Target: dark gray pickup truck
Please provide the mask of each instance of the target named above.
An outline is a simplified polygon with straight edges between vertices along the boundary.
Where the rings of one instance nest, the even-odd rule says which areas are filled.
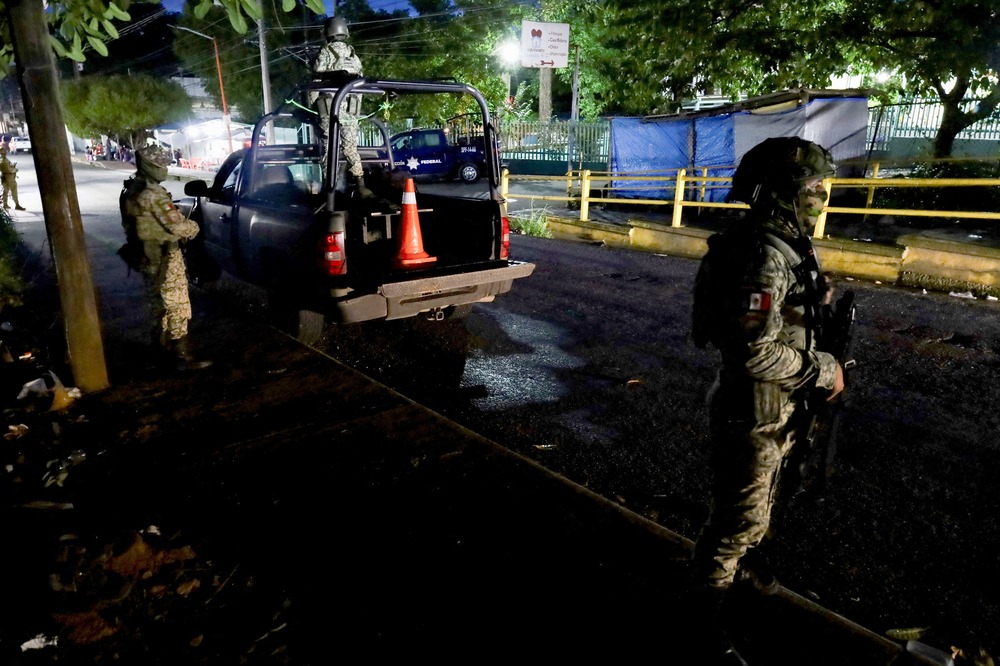
[[[212,184],[197,180],[186,183],[183,204],[201,226],[207,252],[230,275],[271,290],[273,301],[298,314],[297,334],[304,340],[315,339],[327,323],[347,323],[422,315],[434,320],[463,315],[474,303],[488,302],[511,289],[513,281],[531,274],[535,266],[510,257],[508,220],[505,201],[499,192],[500,172],[496,130],[480,91],[460,83],[356,79],[342,82],[315,81],[301,87],[285,105],[257,121],[249,147],[236,151],[223,163]],[[486,172],[476,185],[448,184],[416,187],[417,225],[403,223],[405,173],[395,170],[388,127],[370,112],[385,113],[386,109],[402,118],[431,109],[474,110],[481,115],[486,137]],[[362,141],[359,149],[365,173],[364,182],[375,196],[362,197],[347,170],[341,146],[339,109],[346,107],[349,94],[361,96]],[[323,164],[316,117],[308,105],[309,92],[332,96],[327,164]],[[430,258],[408,265],[399,258],[417,249]]]

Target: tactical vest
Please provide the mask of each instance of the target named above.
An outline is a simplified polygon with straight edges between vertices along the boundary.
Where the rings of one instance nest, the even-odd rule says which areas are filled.
[[[122,226],[125,233],[126,241],[119,249],[117,253],[131,270],[142,271],[151,264],[145,253],[143,241],[139,239],[137,232],[137,219],[128,209],[128,200],[143,189],[144,183],[133,176],[124,181],[119,198],[119,204]]]
[[[710,342],[720,348],[718,336],[729,330],[731,323],[727,318],[750,306],[742,301],[750,290],[742,284],[748,267],[763,263],[764,247],[768,246],[778,251],[784,258],[791,270],[800,289],[790,291],[786,296],[784,305],[791,308],[801,308],[804,317],[805,349],[812,348],[816,329],[820,322],[822,302],[827,290],[826,281],[820,270],[811,241],[805,237],[796,242],[800,249],[773,233],[756,225],[747,225],[715,234],[708,239],[709,250],[703,258],[696,278],[692,319],[692,338],[697,346],[704,347]]]

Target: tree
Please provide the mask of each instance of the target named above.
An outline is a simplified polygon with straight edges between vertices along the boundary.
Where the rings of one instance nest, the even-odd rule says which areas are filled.
[[[76,1],[47,4],[46,20],[55,30],[50,36],[50,43],[57,56],[79,62],[85,61],[84,48],[89,47],[101,55],[107,55],[106,41],[117,38],[119,34],[115,22],[127,21],[131,18],[127,11],[130,0],[122,0],[106,3],[101,0],[91,2]],[[0,50],[0,77],[11,75],[15,55],[11,33],[11,22],[7,19],[6,0],[0,0]]]
[[[850,4],[842,22],[830,26],[833,38],[848,41],[858,49],[861,68],[897,71],[905,78],[904,93],[919,97],[937,97],[943,105],[942,122],[933,142],[933,157],[950,156],[956,135],[974,123],[995,114],[1000,102],[1000,4],[978,0],[913,0],[902,2],[895,0],[874,0],[865,3],[858,0]],[[850,29],[858,25],[868,26],[865,30]],[[970,103],[969,95],[979,98],[978,102]]]
[[[756,95],[796,87],[827,87],[833,74],[862,75],[887,98],[894,91],[875,83],[872,76],[879,71],[897,72],[904,83],[899,92],[913,96],[936,95],[945,106],[944,119],[934,142],[934,156],[947,156],[958,132],[995,111],[1000,100],[996,73],[1000,67],[1000,19],[997,4],[970,0],[806,0],[790,3],[780,0],[761,0],[751,3],[744,0],[661,0],[635,4],[625,0],[549,0],[546,6],[551,16],[570,23],[574,42],[580,45],[588,71],[582,79],[586,97],[606,113],[647,115],[675,111],[683,99],[703,92]],[[962,102],[967,93],[977,93],[984,99],[972,108]]]
[[[133,148],[142,145],[147,129],[191,117],[192,100],[178,83],[144,74],[136,74],[129,77],[120,75],[87,77],[63,83],[65,118],[69,130],[79,136],[114,136]]]
[[[118,25],[118,37],[107,41],[108,56],[101,56],[89,47],[84,50],[87,60],[77,66],[80,77],[95,74],[131,74],[143,72],[163,77],[177,75],[180,64],[172,50],[175,34],[176,14],[170,12],[162,5],[143,2],[131,4],[128,9],[130,19]],[[78,64],[65,59],[62,64]],[[70,78],[69,74],[64,74],[64,78]]]
[[[341,13],[350,21],[352,41],[364,64],[365,76],[382,78],[455,80],[470,84],[481,91],[493,109],[502,109],[507,91],[497,63],[497,46],[511,35],[526,8],[522,4],[491,0],[418,0],[410,3],[416,13],[412,17],[403,11],[381,16],[356,10],[364,1],[348,0]],[[470,110],[459,100],[447,107],[418,104],[412,102],[407,108],[397,105],[389,111],[390,119],[415,118],[422,124],[431,124]]]

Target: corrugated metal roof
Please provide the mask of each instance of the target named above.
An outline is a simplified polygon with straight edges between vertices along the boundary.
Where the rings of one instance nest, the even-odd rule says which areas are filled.
[[[794,106],[803,105],[814,99],[870,97],[875,91],[868,89],[855,88],[851,89],[823,89],[799,88],[749,98],[739,101],[716,105],[706,109],[698,110],[683,110],[679,113],[644,116],[643,120],[691,118],[728,114],[743,111],[760,111],[783,105]]]

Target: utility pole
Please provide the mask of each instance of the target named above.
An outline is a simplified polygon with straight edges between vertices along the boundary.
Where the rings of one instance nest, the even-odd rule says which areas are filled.
[[[229,153],[233,152],[231,121],[226,100],[218,46],[216,38],[183,26],[174,26],[175,29],[185,31],[213,42],[216,66],[220,88],[220,92],[223,114],[223,119],[227,130]]]
[[[269,69],[269,61],[266,43],[265,26],[263,17],[258,20],[259,43],[259,47],[261,63],[261,69],[263,100],[263,110],[265,115],[271,112],[271,93]],[[269,146],[275,143],[273,123],[268,123],[267,130],[267,139]]]
[[[66,132],[54,58],[51,50],[43,3],[36,0],[6,0],[5,4],[29,132],[33,142],[34,161],[47,233],[55,267],[70,366],[76,386],[84,393],[100,392],[109,386],[94,284],[86,250],[81,217]]]

